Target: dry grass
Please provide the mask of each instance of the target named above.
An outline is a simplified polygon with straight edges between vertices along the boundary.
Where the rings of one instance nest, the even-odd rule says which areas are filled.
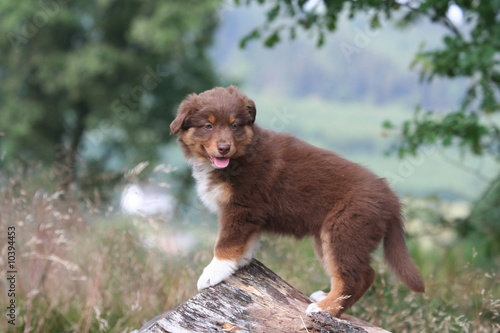
[[[16,257],[17,278],[16,289],[17,313],[16,326],[9,325],[3,314],[0,323],[0,332],[127,332],[137,328],[150,319],[194,295],[197,277],[203,267],[211,258],[210,243],[204,242],[191,252],[173,251],[168,247],[151,244],[151,235],[163,235],[154,239],[166,237],[176,231],[165,226],[164,221],[127,218],[109,209],[103,211],[88,202],[82,203],[70,199],[62,200],[57,193],[49,193],[37,189],[29,179],[11,177],[0,191],[0,235],[5,238],[7,226],[16,226]],[[383,263],[375,259],[375,266],[379,272],[376,284],[350,313],[394,332],[492,332],[500,330],[500,315],[499,276],[495,269],[482,270],[456,258],[449,258],[456,261],[453,270],[430,276],[434,268],[424,268],[428,293],[421,295],[413,294],[391,277]],[[258,258],[297,288],[307,293],[327,287],[328,280],[314,257],[309,239],[299,242],[269,237],[263,240]],[[1,239],[0,278],[5,282],[7,247]],[[8,301],[5,283],[0,289],[0,307],[5,310]],[[425,265],[426,253],[421,255],[419,265]]]
[[[37,191],[24,190],[24,180],[12,179],[10,184],[0,191],[0,235],[5,238],[7,226],[16,226],[16,267],[17,271],[16,292],[17,313],[16,326],[9,325],[3,314],[0,323],[0,332],[127,332],[141,325],[143,321],[149,319],[195,294],[196,277],[204,262],[209,260],[210,252],[206,257],[190,253],[168,254],[160,248],[146,246],[144,241],[152,233],[162,233],[166,236],[172,231],[159,227],[161,221],[135,220],[110,211],[102,211],[88,203],[84,205],[71,200],[61,200],[58,193],[53,194]],[[0,268],[1,279],[5,282],[7,251],[7,244],[2,240]],[[5,309],[8,303],[6,284],[1,284],[0,308]]]

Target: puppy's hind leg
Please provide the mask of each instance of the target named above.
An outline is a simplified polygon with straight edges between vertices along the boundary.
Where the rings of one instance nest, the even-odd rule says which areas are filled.
[[[309,314],[315,312],[328,312],[334,316],[338,317],[350,307],[361,297],[371,284],[374,278],[374,273],[369,266],[369,254],[364,254],[357,252],[343,237],[350,237],[344,233],[334,233],[328,230],[323,230],[321,236],[323,256],[326,271],[331,277],[331,291],[324,297],[317,298],[316,303],[311,304],[306,311]]]
[[[344,307],[344,300],[350,296],[350,294],[344,294],[344,280],[340,268],[336,260],[333,245],[332,247],[333,237],[332,232],[326,228],[323,228],[319,237],[315,237],[315,250],[326,271],[331,278],[331,289],[329,293],[325,293],[318,291],[312,294],[310,298],[316,302],[309,305],[306,311],[307,315],[316,312],[328,312],[335,316],[340,316]]]
[[[364,270],[361,274],[362,278],[362,281],[360,285],[360,289],[357,290],[353,296],[352,303],[353,304],[357,302],[366,292],[371,286],[375,280],[375,271],[368,265],[366,265]]]
[[[326,267],[325,265],[321,239],[320,235],[316,235],[314,238],[314,249],[316,256],[322,265],[325,269],[326,271]],[[318,302],[324,300],[328,294],[320,290],[317,291],[311,294],[309,298],[315,302]]]

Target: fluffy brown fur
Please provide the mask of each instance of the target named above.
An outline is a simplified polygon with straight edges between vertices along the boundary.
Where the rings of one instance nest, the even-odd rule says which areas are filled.
[[[424,283],[410,257],[405,243],[400,203],[398,198],[383,179],[377,177],[368,170],[333,153],[310,145],[292,136],[263,129],[254,124],[256,110],[254,102],[240,92],[236,87],[216,88],[197,95],[192,93],[180,105],[176,119],[171,124],[171,133],[177,134],[185,155],[192,165],[199,195],[207,207],[219,215],[220,229],[214,252],[214,260],[205,270],[198,284],[199,289],[216,284],[250,261],[259,235],[262,231],[298,237],[313,236],[316,254],[331,278],[331,293],[314,298],[319,301],[309,307],[308,312],[323,311],[339,316],[359,299],[374,282],[375,272],[370,266],[370,254],[383,239],[385,258],[401,280],[416,292],[424,292]]]

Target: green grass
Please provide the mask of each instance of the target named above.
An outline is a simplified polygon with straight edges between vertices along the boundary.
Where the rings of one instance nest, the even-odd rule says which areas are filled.
[[[217,234],[213,216],[198,213],[202,220],[192,225],[189,214],[168,223],[159,219],[137,218],[126,217],[112,211],[69,199],[63,201],[42,190],[34,190],[30,178],[16,177],[10,179],[12,186],[4,187],[0,192],[0,234],[4,237],[7,226],[16,226],[16,257],[17,279],[16,290],[17,318],[15,327],[8,324],[4,316],[0,323],[0,332],[127,332],[140,327],[146,321],[184,301],[196,294],[196,281],[204,266],[211,260],[213,243]],[[382,261],[380,252],[374,255],[374,266],[378,274],[376,283],[349,313],[394,332],[492,332],[499,329],[500,294],[498,268],[498,261],[484,258],[479,250],[472,254],[472,244],[466,247],[455,238],[443,243],[439,243],[439,236],[445,229],[431,229],[436,241],[431,245],[421,246],[421,237],[413,235],[409,241],[412,254],[425,277],[427,292],[423,295],[413,293],[395,279]],[[307,294],[319,289],[328,289],[329,280],[314,256],[310,239],[299,241],[293,239],[265,236],[256,257],[298,289]],[[190,251],[175,250],[167,240],[179,232],[193,234],[199,243]],[[0,307],[5,310],[8,300],[4,284],[0,286]],[[2,245],[0,271],[6,273],[5,261],[6,245]]]

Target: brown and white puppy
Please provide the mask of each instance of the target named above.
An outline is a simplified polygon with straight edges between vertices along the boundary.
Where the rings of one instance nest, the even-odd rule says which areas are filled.
[[[170,126],[171,134],[177,134],[184,153],[192,167],[198,195],[209,210],[219,215],[220,230],[215,247],[213,260],[204,270],[198,281],[199,290],[215,285],[230,277],[237,269],[251,262],[261,231],[298,237],[313,236],[315,252],[331,279],[331,291],[327,294],[318,291],[310,297],[317,302],[308,306],[307,313],[323,311],[339,316],[359,299],[374,282],[375,272],[370,266],[370,254],[383,239],[385,258],[401,280],[416,292],[425,292],[421,276],[410,258],[405,242],[399,199],[389,187],[384,179],[378,178],[364,167],[346,160],[330,151],[317,148],[289,135],[272,132],[255,125],[256,110],[255,103],[233,86],[226,88],[217,87],[199,94],[191,94],[180,105],[177,116]]]

